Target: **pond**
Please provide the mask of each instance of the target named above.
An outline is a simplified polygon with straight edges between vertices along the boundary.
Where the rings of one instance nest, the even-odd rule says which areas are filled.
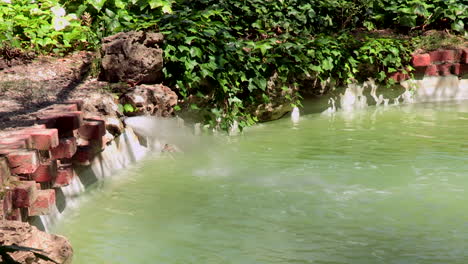
[[[52,230],[69,238],[75,250],[74,263],[234,263],[238,264],[261,263],[413,263],[466,263],[468,258],[468,105],[465,101],[447,103],[370,107],[365,110],[349,113],[337,113],[331,116],[312,114],[302,116],[300,122],[295,125],[288,119],[262,124],[249,129],[244,134],[232,137],[216,136],[202,138],[197,148],[179,154],[150,158],[122,172],[114,179],[104,181],[85,195],[79,208],[67,211],[63,221]]]

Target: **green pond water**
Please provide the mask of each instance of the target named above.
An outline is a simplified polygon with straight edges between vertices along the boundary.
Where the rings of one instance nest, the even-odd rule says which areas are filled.
[[[296,126],[288,119],[263,124],[247,130],[243,135],[234,137],[217,136],[202,138],[196,147],[182,154],[148,159],[93,188],[84,197],[79,208],[67,211],[63,221],[52,231],[68,236],[75,250],[74,263],[166,263],[170,264],[201,263],[234,263],[239,264],[262,263],[350,263],[354,264],[381,263],[468,263],[468,101],[448,104],[423,104],[382,108],[371,107],[361,112],[336,114],[332,117],[315,114],[304,115]]]

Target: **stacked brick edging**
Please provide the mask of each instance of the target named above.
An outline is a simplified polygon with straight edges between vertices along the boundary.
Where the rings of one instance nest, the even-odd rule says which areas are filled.
[[[411,64],[415,69],[414,74],[417,76],[446,76],[453,75],[461,77],[465,74],[468,74],[468,48],[462,48],[458,49],[454,49],[438,50],[425,53],[413,54],[412,57]],[[399,72],[397,72],[390,75],[389,77],[393,79],[397,82],[401,82],[410,78],[410,75]]]
[[[0,219],[26,221],[29,217],[48,214],[55,204],[55,188],[62,187],[70,184],[75,174],[73,165],[89,165],[94,156],[103,150],[107,142],[105,122],[100,117],[85,118],[82,111],[83,101],[70,101],[54,105],[39,112],[37,116],[37,124],[33,126],[0,133],[0,184],[1,188]]]

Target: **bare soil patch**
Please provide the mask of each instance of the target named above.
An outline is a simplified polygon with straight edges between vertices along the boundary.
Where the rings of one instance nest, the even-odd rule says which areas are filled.
[[[47,56],[41,56],[30,62],[26,60],[21,64],[7,67],[0,70],[0,129],[22,126],[27,126],[33,124],[36,118],[35,112],[50,105],[68,100],[79,99],[85,99],[91,93],[104,93],[108,83],[97,81],[90,72],[94,58],[94,54],[90,52],[78,52],[62,58]]]

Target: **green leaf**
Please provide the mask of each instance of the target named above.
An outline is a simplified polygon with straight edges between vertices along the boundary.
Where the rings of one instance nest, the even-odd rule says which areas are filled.
[[[451,24],[451,26],[452,30],[454,30],[460,32],[464,32],[465,30],[464,23],[461,19],[459,20],[458,20]]]
[[[136,110],[135,109],[131,104],[125,104],[123,107],[124,112],[127,113],[132,113]]]
[[[88,0],[88,4],[89,3],[98,11],[100,11],[106,2],[106,0]]]

